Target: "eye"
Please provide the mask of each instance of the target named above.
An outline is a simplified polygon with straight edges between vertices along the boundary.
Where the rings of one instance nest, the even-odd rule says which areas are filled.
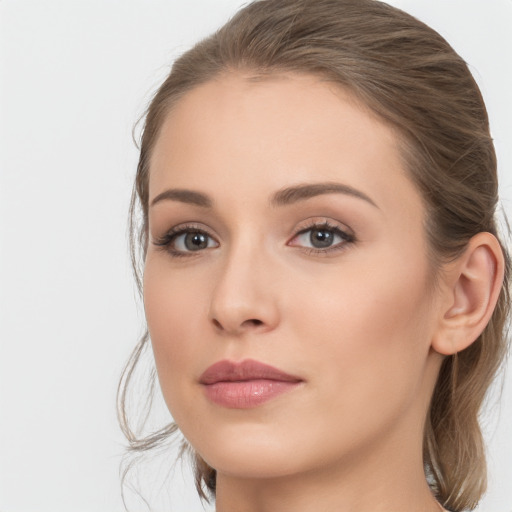
[[[162,237],[154,241],[154,245],[164,248],[174,256],[184,256],[189,255],[194,252],[199,252],[203,250],[218,247],[219,243],[205,231],[191,226],[189,227],[185,226],[172,229]]]
[[[291,241],[288,245],[304,247],[314,252],[324,252],[340,249],[347,244],[355,241],[355,237],[351,234],[344,231],[338,227],[325,222],[321,224],[315,224],[308,228],[300,231]]]
[[[201,232],[188,231],[174,237],[173,241],[173,245],[176,250],[185,252],[188,251],[197,251],[211,247],[215,247],[215,244],[208,234]]]

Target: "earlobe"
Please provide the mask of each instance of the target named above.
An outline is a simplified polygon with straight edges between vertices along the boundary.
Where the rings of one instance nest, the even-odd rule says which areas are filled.
[[[450,264],[444,276],[443,294],[446,299],[444,308],[440,311],[439,325],[432,342],[432,347],[438,352],[444,355],[450,355],[462,351],[474,342],[483,331],[490,319],[495,307],[503,283],[504,265],[503,253],[497,240],[491,233],[483,232],[477,234],[471,239],[465,252],[454,262]]]

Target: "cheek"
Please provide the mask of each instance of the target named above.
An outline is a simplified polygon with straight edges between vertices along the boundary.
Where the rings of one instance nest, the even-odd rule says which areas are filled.
[[[202,363],[202,358],[207,357],[206,347],[202,347],[200,342],[205,336],[200,334],[201,322],[198,320],[208,314],[205,301],[207,294],[200,288],[201,280],[185,279],[183,273],[170,271],[163,258],[148,255],[144,276],[144,304],[148,328],[151,340],[158,374],[163,394],[169,408],[173,412],[175,401],[187,391],[185,385],[189,383],[182,378],[184,372],[191,377],[198,373]]]
[[[306,298],[296,302],[294,336],[302,340],[303,345],[309,346],[304,363],[313,373],[322,375],[326,408],[334,401],[340,404],[339,411],[362,409],[360,404],[372,404],[367,413],[396,398],[397,402],[411,400],[421,383],[424,366],[429,352],[431,330],[429,312],[429,300],[425,292],[428,278],[425,264],[417,256],[408,258],[404,253],[402,261],[397,261],[395,252],[394,265],[386,265],[384,255],[371,265],[361,261],[359,265],[347,265],[348,272],[341,269],[309,289]]]

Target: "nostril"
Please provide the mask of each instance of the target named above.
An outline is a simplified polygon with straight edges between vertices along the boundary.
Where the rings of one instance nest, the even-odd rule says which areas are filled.
[[[258,327],[264,324],[264,322],[258,319],[249,319],[245,321],[240,325],[240,328],[254,327]],[[217,319],[213,318],[212,321],[216,328],[220,330],[225,330],[226,326],[225,326],[220,322]]]
[[[212,318],[212,322],[216,329],[220,331],[238,332],[242,332],[247,329],[256,328],[265,325],[265,322],[261,320],[256,318],[250,319],[245,320],[240,323],[235,321],[232,323],[228,320],[224,323],[216,318]]]

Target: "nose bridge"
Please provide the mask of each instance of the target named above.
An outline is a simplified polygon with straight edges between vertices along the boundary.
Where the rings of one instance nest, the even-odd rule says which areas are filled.
[[[217,328],[225,332],[238,333],[253,329],[266,330],[274,328],[278,321],[278,311],[272,275],[272,259],[263,242],[253,233],[246,231],[243,236],[236,237],[225,251],[225,257],[218,270],[217,279],[212,293],[210,309],[210,316]]]

